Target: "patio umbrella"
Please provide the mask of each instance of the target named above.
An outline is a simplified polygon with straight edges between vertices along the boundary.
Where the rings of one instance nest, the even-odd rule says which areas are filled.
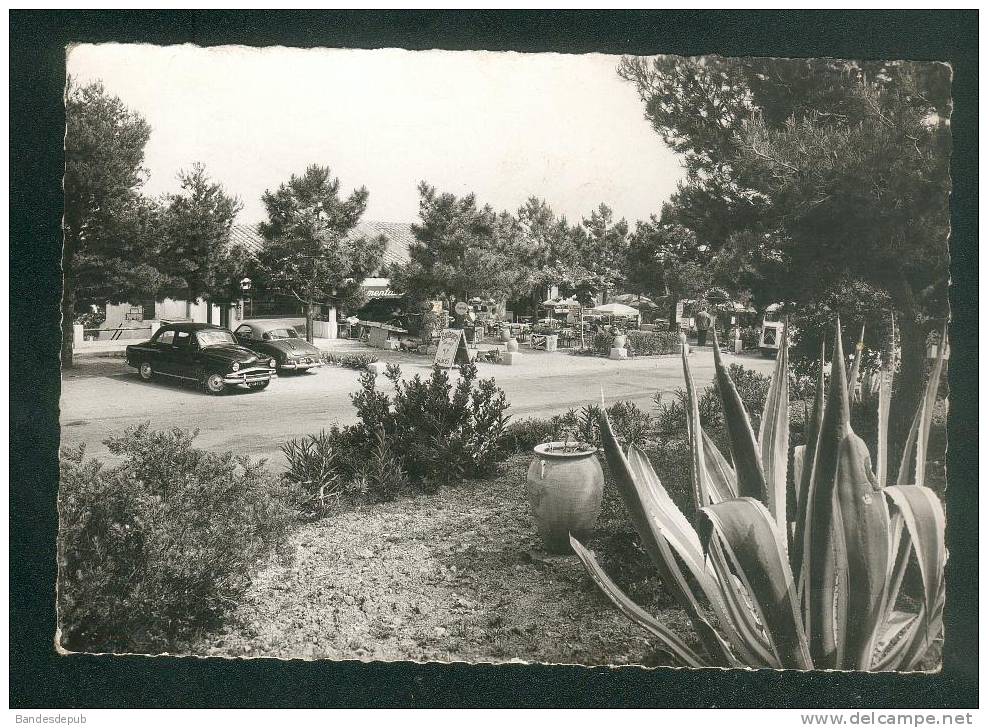
[[[653,300],[644,296],[640,296],[636,294],[626,293],[614,297],[612,301],[613,302],[624,304],[637,308],[642,307],[657,307]]]
[[[609,303],[592,308],[594,312],[606,314],[614,316],[638,317],[641,313],[636,309],[620,303]]]

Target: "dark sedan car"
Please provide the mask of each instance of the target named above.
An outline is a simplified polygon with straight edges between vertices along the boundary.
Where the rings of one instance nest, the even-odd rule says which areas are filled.
[[[239,345],[235,337],[228,329],[210,324],[196,323],[179,323],[162,326],[147,342],[126,346],[127,363],[137,369],[142,379],[149,381],[159,375],[179,380],[196,381],[210,394],[221,394],[230,387],[240,385],[257,390],[266,388],[275,374],[275,360]]]
[[[260,321],[244,321],[235,329],[234,334],[240,344],[264,356],[273,357],[279,372],[292,371],[305,371],[322,365],[321,353],[319,349],[299,336],[294,328],[285,324]]]

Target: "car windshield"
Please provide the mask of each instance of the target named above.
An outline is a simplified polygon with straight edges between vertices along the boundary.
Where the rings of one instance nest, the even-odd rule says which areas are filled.
[[[273,329],[269,329],[266,333],[269,339],[276,340],[294,338],[299,338],[297,331],[293,328],[275,328]]]
[[[205,347],[226,344],[237,344],[236,340],[230,332],[222,329],[210,329],[197,332],[197,337],[200,347]]]

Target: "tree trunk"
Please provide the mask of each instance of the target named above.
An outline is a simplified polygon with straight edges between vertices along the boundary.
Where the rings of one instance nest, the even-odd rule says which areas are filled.
[[[927,326],[916,323],[914,316],[908,314],[901,317],[900,326],[900,366],[890,407],[889,424],[889,460],[891,473],[897,472],[902,450],[925,387],[926,371],[926,337],[930,330]]]
[[[62,329],[61,356],[61,363],[63,368],[73,368],[74,322],[75,290],[74,271],[74,258],[75,244],[74,237],[70,230],[66,229],[63,241],[62,263],[63,279],[63,289],[61,303]]]
[[[313,315],[313,308],[311,302],[307,302],[304,307],[305,315],[305,319],[306,341],[311,344],[313,341],[314,336]]]

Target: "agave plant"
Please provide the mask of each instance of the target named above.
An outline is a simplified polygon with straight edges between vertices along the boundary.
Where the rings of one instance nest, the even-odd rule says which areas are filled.
[[[838,325],[829,387],[824,391],[823,352],[813,415],[808,425],[807,445],[794,449],[793,478],[788,478],[789,443],[788,334],[785,330],[757,437],[714,340],[716,378],[722,398],[731,458],[727,459],[701,427],[696,390],[686,356],[682,358],[687,391],[692,493],[698,516],[691,524],[668,495],[644,453],[634,446],[622,449],[605,413],[601,418],[601,442],[638,534],[665,585],[685,610],[701,643],[697,649],[629,599],[605,574],[590,551],[571,536],[571,544],[594,581],[623,614],[652,634],[663,648],[684,665],[805,669],[913,670],[942,633],[945,564],[944,513],[938,497],[924,485],[926,449],[942,361],[938,359],[912,424],[895,484],[888,484],[888,410],[894,362],[884,362],[879,375],[879,417],[876,465],[873,469],[868,447],[850,428],[850,391]],[[909,563],[917,565],[923,592],[913,608],[899,595]],[[787,519],[787,481],[796,489],[795,518]]]

